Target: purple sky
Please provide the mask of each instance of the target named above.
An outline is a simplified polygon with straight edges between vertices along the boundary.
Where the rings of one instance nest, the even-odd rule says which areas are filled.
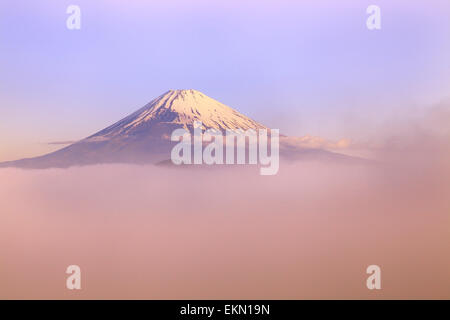
[[[374,133],[386,119],[418,107],[431,105],[450,97],[450,2],[446,0],[385,0],[245,1],[229,0],[225,1],[59,0],[1,0],[0,5],[0,161],[38,154],[61,146],[47,146],[45,142],[81,139],[122,118],[169,89],[196,89],[271,127],[291,135],[311,134],[332,138],[356,138]],[[382,12],[382,30],[370,32],[366,27],[366,8],[372,4],[380,5]],[[80,5],[82,12],[82,30],[71,31],[66,28],[66,8],[72,4]]]

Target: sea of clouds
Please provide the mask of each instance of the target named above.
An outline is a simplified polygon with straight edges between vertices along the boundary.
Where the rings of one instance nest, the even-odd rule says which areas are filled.
[[[450,298],[450,169],[449,134],[445,127],[449,120],[446,108],[435,108],[418,122],[397,126],[394,132],[384,131],[385,137],[372,147],[375,163],[355,165],[309,162],[282,163],[276,176],[260,176],[257,167],[230,166],[217,168],[108,165],[42,170],[0,169],[0,298],[82,298],[211,299],[390,298]],[[366,288],[366,267],[375,264],[382,269],[382,291],[371,291]],[[82,269],[82,291],[66,290],[66,267],[75,264]]]

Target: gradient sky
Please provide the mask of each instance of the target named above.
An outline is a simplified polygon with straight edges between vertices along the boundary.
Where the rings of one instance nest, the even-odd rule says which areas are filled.
[[[432,105],[450,97],[450,2],[446,0],[381,0],[247,1],[115,0],[1,0],[0,5],[0,161],[40,154],[59,146],[47,146],[48,142],[80,139],[98,131],[134,111],[169,89],[196,89],[271,127],[291,135],[311,134],[331,138],[349,138],[353,139],[372,134],[381,128],[385,120],[406,115],[417,107]],[[369,31],[366,27],[366,8],[372,4],[380,5],[382,12],[382,31]],[[80,5],[82,12],[82,28],[78,32],[66,29],[66,8],[72,4]]]

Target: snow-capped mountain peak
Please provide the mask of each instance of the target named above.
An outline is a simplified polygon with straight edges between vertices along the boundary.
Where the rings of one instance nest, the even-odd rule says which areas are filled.
[[[89,139],[99,139],[99,137],[110,138],[120,135],[133,135],[151,127],[167,125],[171,127],[180,127],[191,130],[195,121],[200,121],[203,125],[203,129],[215,129],[220,131],[241,129],[245,130],[250,129],[265,129],[266,127],[247,117],[235,110],[207,96],[199,91],[190,89],[191,90],[170,90],[152,101],[145,106],[129,116],[91,137]]]

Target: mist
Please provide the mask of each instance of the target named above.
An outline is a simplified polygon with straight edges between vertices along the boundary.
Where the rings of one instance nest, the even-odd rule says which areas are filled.
[[[422,157],[393,157],[393,148],[385,152],[384,161],[368,165],[352,165],[308,162],[282,163],[276,176],[260,176],[256,166],[200,167],[169,168],[153,166],[103,165],[62,169],[34,170],[0,169],[1,210],[0,215],[0,298],[116,299],[222,299],[385,298],[450,298],[450,220],[448,196],[450,189],[450,173],[447,153],[437,141],[433,152],[419,144],[407,150]],[[68,291],[65,286],[67,265],[80,265],[82,272],[82,290]],[[366,289],[366,267],[373,264],[380,265],[382,272],[382,291]],[[380,148],[377,160],[383,158]]]
[[[281,159],[278,175],[261,177],[258,166],[171,166],[106,165],[40,170],[0,169],[0,299],[327,299],[433,299],[450,299],[450,204],[447,199],[450,192],[450,136],[446,120],[450,114],[445,103],[430,109],[416,120],[408,119],[379,134],[377,143],[363,146],[371,151],[373,161],[354,164],[311,161],[287,162]],[[82,272],[82,290],[66,290],[66,270],[68,265],[79,265]],[[380,266],[382,273],[382,290],[366,289],[366,267],[374,264]]]

